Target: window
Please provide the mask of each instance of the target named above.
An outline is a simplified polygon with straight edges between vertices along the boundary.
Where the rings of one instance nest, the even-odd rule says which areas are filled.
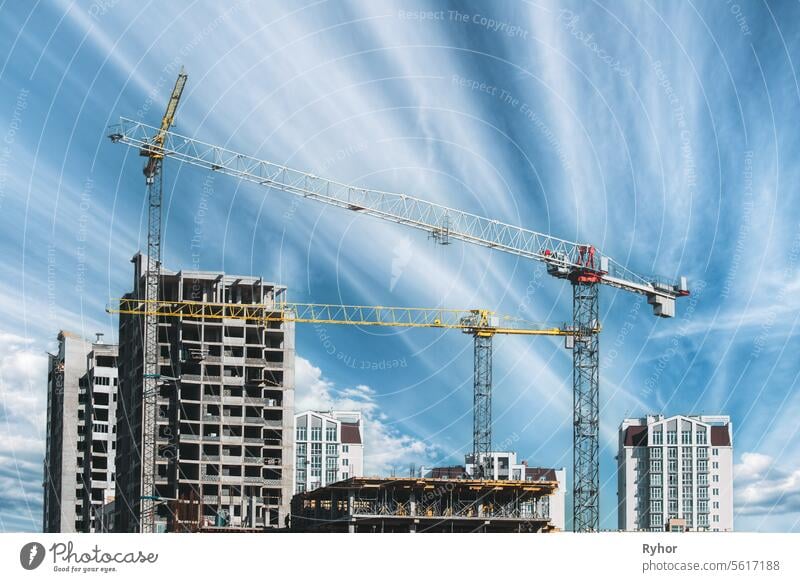
[[[718,483],[719,481],[719,475],[715,474],[712,476],[712,480],[714,483]]]
[[[708,468],[708,465],[707,460],[699,460],[697,464],[697,470],[700,472],[707,472]]]
[[[674,473],[677,472],[677,460],[672,459],[668,461],[668,469],[670,473]]]
[[[306,427],[300,427],[298,426],[296,430],[296,440],[299,441],[305,441],[307,436]]]
[[[330,469],[334,469],[337,468],[337,458],[335,457],[328,457],[327,460],[326,468]]]
[[[718,501],[714,501],[713,504],[713,508],[715,509],[719,509],[720,505]]]
[[[693,494],[691,485],[686,485],[682,487],[682,495],[685,499],[688,498],[692,498]]]
[[[336,470],[330,470],[326,471],[326,483],[332,483],[336,481]]]
[[[682,504],[682,509],[684,516],[687,514],[691,514],[692,512],[692,500],[690,499],[683,499]]]
[[[653,500],[651,503],[651,512],[656,513],[661,513],[662,511],[662,502],[659,500]]]
[[[312,443],[311,446],[311,451],[312,455],[321,455],[322,453],[322,444],[320,443]]]
[[[691,458],[692,454],[692,448],[690,447],[682,447],[681,454],[682,458]]]
[[[662,456],[662,449],[660,448],[654,448],[650,449],[650,458],[653,459],[660,459]]]
[[[659,460],[652,460],[650,464],[650,468],[651,472],[661,472],[662,468],[662,462]]]
[[[713,448],[712,451],[712,456],[718,456],[719,454],[719,449],[717,448]]]
[[[683,485],[691,485],[693,480],[692,477],[693,477],[691,473],[684,473],[682,474],[682,478],[681,480]]]
[[[669,506],[669,513],[672,514],[677,514],[678,508],[678,503],[677,499],[673,500],[669,500],[668,502]]]
[[[714,514],[713,517],[713,521],[714,523],[718,523],[719,521],[719,516],[718,514]]]
[[[663,521],[662,516],[661,514],[652,514],[651,517],[651,526],[654,527],[660,527],[663,525]]]
[[[347,445],[342,445],[342,453],[348,453],[349,451],[349,446]]]
[[[698,480],[697,478],[698,485],[707,485],[708,483],[707,476],[705,473],[701,473],[699,474],[698,475]]]
[[[296,460],[297,468],[298,471],[304,471],[306,467],[306,462],[307,460],[305,456],[298,456]]]
[[[698,512],[701,513],[707,513],[708,511],[708,501],[706,500],[702,500],[698,502]]]
[[[662,484],[662,478],[661,474],[655,474],[650,476],[650,482],[652,486],[659,486],[659,488]]]
[[[662,497],[662,488],[658,487],[651,487],[650,491],[650,495],[651,499],[661,499]]]
[[[708,515],[703,513],[702,513],[698,515],[698,526],[708,526]]]
[[[677,487],[670,487],[668,490],[668,495],[670,499],[677,499]]]
[[[672,445],[678,444],[677,443],[677,435],[676,431],[668,431],[667,434],[667,444]]]
[[[307,444],[305,443],[298,443],[297,446],[297,455],[300,456],[305,456],[307,451]]]
[[[705,429],[698,429],[696,433],[696,443],[700,445],[703,445],[707,444],[706,439],[706,433]]]
[[[717,488],[713,488],[712,490],[712,494],[715,496],[719,496],[719,489]]]
[[[673,473],[674,474],[669,474],[668,479],[668,484],[671,486],[677,486],[678,483],[677,474]]]
[[[692,460],[690,459],[683,459],[682,462],[682,471],[687,472],[691,472],[692,470]],[[698,466],[698,470],[700,470],[699,467],[699,463]]]
[[[338,454],[338,446],[335,444],[328,443],[326,446],[326,454],[329,456],[337,456]]]
[[[342,461],[342,466],[349,466],[349,459],[345,458],[343,458]]]
[[[321,426],[319,427],[311,427],[311,440],[314,441],[321,441],[322,439],[322,428]]]
[[[697,449],[697,455],[698,459],[707,459],[708,457],[708,448],[704,447],[701,447]]]
[[[652,442],[651,444],[655,445],[659,445],[663,444],[663,433],[660,428],[658,429],[652,433]]]
[[[349,477],[349,473],[345,472],[346,473],[342,473],[342,480],[347,480]]]
[[[682,431],[681,434],[681,443],[686,445],[691,444],[691,438],[692,434],[690,430],[688,431]]]
[[[712,468],[714,469],[718,469],[719,467],[719,463],[715,461],[713,462],[712,463]]]
[[[706,487],[699,487],[698,490],[698,498],[701,499],[708,499],[708,488]]]
[[[337,431],[335,426],[331,427],[327,427],[326,430],[326,440],[329,441],[337,441]]]
[[[670,447],[668,451],[668,458],[671,459],[677,459],[678,454],[678,450],[677,447]]]

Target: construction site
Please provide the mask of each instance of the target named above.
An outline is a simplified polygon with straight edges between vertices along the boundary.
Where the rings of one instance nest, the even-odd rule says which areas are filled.
[[[395,533],[410,532],[455,533],[490,532],[501,533],[546,532],[555,531],[550,515],[550,499],[559,486],[555,481],[524,482],[504,480],[461,478],[410,478],[354,478],[295,496],[292,501],[292,530],[300,532]]]
[[[304,532],[551,532],[566,529],[564,498],[567,486],[565,470],[535,469],[516,461],[516,454],[495,451],[492,439],[492,339],[497,334],[556,337],[573,353],[573,460],[571,478],[572,529],[580,533],[599,530],[599,385],[600,287],[607,286],[645,296],[657,317],[674,318],[676,299],[690,294],[685,277],[675,281],[634,273],[589,244],[569,241],[412,197],[343,184],[171,132],[187,77],[181,70],[159,127],[123,118],[109,136],[112,142],[134,148],[145,160],[148,222],[147,249],[134,257],[133,290],[109,305],[108,312],[119,315],[119,402],[117,412],[115,530],[129,532],[184,531],[265,531],[283,528]],[[284,287],[253,276],[193,271],[171,271],[162,264],[162,165],[168,160],[189,165],[330,206],[423,231],[441,245],[461,241],[545,264],[548,274],[572,286],[572,321],[553,325],[536,324],[486,310],[287,303]],[[456,330],[474,338],[472,450],[462,467],[438,467],[406,477],[371,477],[333,471],[325,484],[309,491],[295,480],[294,364],[295,326],[305,323]],[[333,420],[326,467],[321,467],[322,438],[311,439],[310,445],[310,469],[320,472],[337,464],[342,443]]]

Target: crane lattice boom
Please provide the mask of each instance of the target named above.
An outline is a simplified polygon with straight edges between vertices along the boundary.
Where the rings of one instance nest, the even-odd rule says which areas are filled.
[[[213,145],[123,117],[116,131],[110,135],[113,140],[134,147],[146,147],[156,137],[162,140],[161,150],[165,156],[265,186],[323,202],[327,204],[407,225],[430,233],[442,240],[456,239],[507,252],[546,263],[551,274],[566,278],[578,271],[607,285],[648,296],[658,316],[673,317],[675,298],[689,293],[685,278],[672,282],[656,277],[647,277],[634,273],[603,255],[591,245],[573,242],[430,202],[404,194],[398,194],[344,184]]]

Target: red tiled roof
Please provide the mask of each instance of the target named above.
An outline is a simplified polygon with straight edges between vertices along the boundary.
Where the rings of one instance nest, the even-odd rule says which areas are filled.
[[[629,426],[626,430],[624,441],[624,446],[647,446],[647,426]]]
[[[360,444],[362,443],[359,423],[351,423],[341,422],[341,442],[344,444]]]
[[[731,444],[728,424],[723,426],[711,426],[711,433],[710,438],[712,446],[730,446]]]

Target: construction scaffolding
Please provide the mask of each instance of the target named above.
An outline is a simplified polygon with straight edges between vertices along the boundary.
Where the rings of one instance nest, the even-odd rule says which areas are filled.
[[[298,532],[398,533],[403,532],[491,532],[504,533],[557,531],[550,517],[550,498],[558,488],[557,481],[521,481],[431,478],[398,478],[356,477],[332,485],[293,496],[291,513],[291,530]]]

